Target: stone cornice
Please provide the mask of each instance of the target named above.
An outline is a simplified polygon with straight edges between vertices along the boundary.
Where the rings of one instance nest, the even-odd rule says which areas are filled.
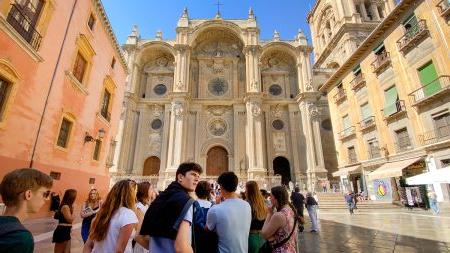
[[[320,91],[324,92],[328,92],[344,75],[346,73],[352,68],[355,63],[361,60],[361,59],[368,50],[372,50],[375,44],[384,34],[388,29],[398,21],[399,16],[403,15],[407,9],[408,9],[414,4],[418,5],[424,0],[402,0],[396,7],[372,32],[362,43],[356,50],[334,74],[321,86]]]

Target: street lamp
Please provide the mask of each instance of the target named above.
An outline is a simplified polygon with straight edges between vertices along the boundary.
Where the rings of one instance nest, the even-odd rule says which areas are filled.
[[[85,143],[90,142],[99,141],[97,140],[102,140],[104,137],[106,132],[103,128],[98,130],[98,137],[97,139],[95,138],[87,132],[85,134],[84,141]]]

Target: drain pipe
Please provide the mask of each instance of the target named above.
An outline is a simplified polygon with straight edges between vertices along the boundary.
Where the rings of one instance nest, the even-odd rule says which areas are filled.
[[[78,0],[74,0],[74,1],[69,19],[66,28],[64,36],[59,52],[56,64],[53,72],[51,81],[50,85],[46,98],[42,114],[40,118],[40,120],[38,130],[36,136],[35,143],[34,143],[30,161],[29,168],[32,168],[33,166],[36,150],[36,149],[40,135],[42,125],[47,108],[50,95],[54,84],[55,78],[59,65],[64,47],[64,46],[66,42],[67,36],[71,23]]]

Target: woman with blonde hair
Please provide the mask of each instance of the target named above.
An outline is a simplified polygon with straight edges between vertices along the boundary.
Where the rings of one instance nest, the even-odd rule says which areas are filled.
[[[248,253],[258,253],[261,247],[265,241],[260,232],[263,227],[265,220],[267,212],[265,200],[260,191],[257,182],[253,181],[248,181],[245,186],[245,190],[246,200],[249,204],[251,208],[252,217],[249,236],[248,243]]]
[[[96,215],[96,214],[99,210],[101,205],[101,199],[100,197],[97,189],[94,188],[89,191],[88,197],[83,206],[80,213],[81,218],[83,218],[82,222],[81,233],[82,238],[84,243],[87,241],[89,234],[90,228],[92,221]]]
[[[135,212],[136,206],[136,195],[137,185],[135,181],[131,180],[121,180],[114,185],[108,194],[103,204],[92,223],[91,229],[88,240],[83,249],[83,253],[92,252],[98,253],[109,252],[117,252],[132,253],[132,239],[135,233],[135,229],[138,223],[138,219]]]

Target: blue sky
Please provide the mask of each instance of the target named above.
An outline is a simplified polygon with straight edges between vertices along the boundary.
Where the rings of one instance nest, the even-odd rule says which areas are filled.
[[[120,43],[124,43],[134,24],[138,25],[142,38],[153,38],[157,30],[163,30],[163,39],[174,39],[176,25],[184,7],[188,8],[190,19],[203,18],[213,18],[217,10],[217,0],[168,0],[164,1],[148,0],[104,0],[102,1],[117,37]],[[275,29],[280,33],[281,39],[292,40],[297,33],[298,29],[303,29],[310,42],[310,36],[309,27],[306,21],[306,16],[316,0],[220,0],[222,18],[227,19],[247,19],[249,7],[253,7],[260,30],[260,39],[271,39]]]

